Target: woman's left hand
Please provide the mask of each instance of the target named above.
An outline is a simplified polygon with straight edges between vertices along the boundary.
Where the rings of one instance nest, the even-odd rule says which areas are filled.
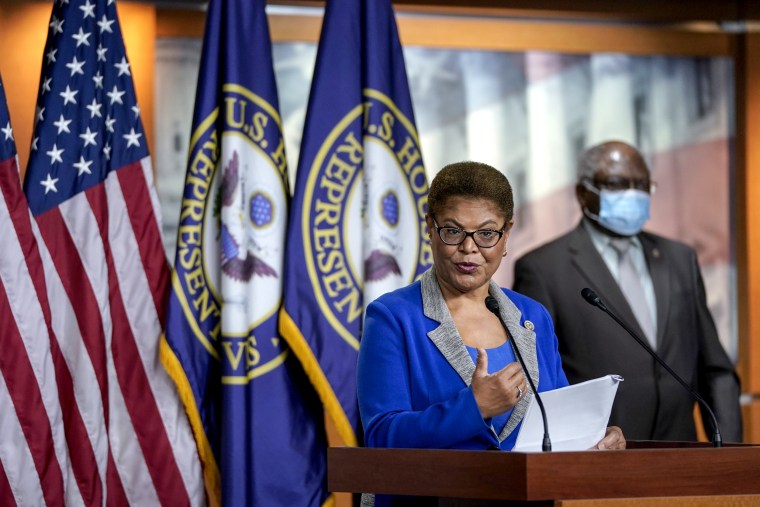
[[[595,449],[605,450],[607,449],[614,450],[621,450],[626,448],[626,441],[621,428],[615,426],[607,427],[605,437],[596,444]]]

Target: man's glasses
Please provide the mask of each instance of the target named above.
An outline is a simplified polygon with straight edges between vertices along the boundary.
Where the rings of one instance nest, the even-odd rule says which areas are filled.
[[[506,225],[499,230],[484,229],[468,232],[461,228],[449,226],[443,227],[439,227],[434,218],[434,226],[441,240],[448,245],[459,245],[464,242],[467,237],[471,236],[476,245],[482,248],[490,248],[496,245],[504,234],[504,228]]]
[[[590,179],[595,187],[612,191],[622,191],[630,189],[635,189],[654,194],[657,187],[656,183],[646,179],[631,179],[615,177],[604,179]]]

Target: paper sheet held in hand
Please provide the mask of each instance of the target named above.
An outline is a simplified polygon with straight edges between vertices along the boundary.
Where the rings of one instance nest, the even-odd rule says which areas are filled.
[[[618,375],[608,375],[602,377],[551,391],[540,393],[546,412],[552,446],[552,451],[577,451],[589,449],[596,445],[604,436],[619,383],[623,378]],[[540,452],[544,431],[541,413],[534,395],[525,414],[513,451],[524,452]]]

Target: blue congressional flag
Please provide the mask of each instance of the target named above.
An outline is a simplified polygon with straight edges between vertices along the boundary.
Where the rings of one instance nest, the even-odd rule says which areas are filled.
[[[302,362],[346,445],[356,445],[360,425],[356,395],[355,371],[364,307],[379,295],[412,282],[433,263],[424,220],[428,188],[415,125],[401,47],[390,0],[328,0],[326,9],[306,118],[288,234],[284,306],[280,321],[281,332]]]
[[[289,189],[283,136],[273,69],[270,38],[263,0],[211,0],[209,7],[198,85],[180,221],[162,361],[179,388],[190,416],[204,465],[206,485],[211,503],[233,506],[251,505],[318,506],[331,499],[326,490],[326,439],[322,406],[299,362],[278,334],[278,312],[281,304],[285,234],[288,223]]]

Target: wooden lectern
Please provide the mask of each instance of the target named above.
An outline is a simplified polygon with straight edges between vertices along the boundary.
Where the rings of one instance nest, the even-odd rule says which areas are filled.
[[[335,447],[328,449],[328,490],[335,492],[365,492],[437,498],[436,505],[603,505],[595,499],[609,499],[610,505],[760,505],[760,447],[749,445],[729,445],[718,449],[702,443],[628,441],[628,449],[621,451],[597,451],[530,453],[512,452]],[[644,503],[644,497],[660,499],[660,503]],[[642,499],[634,502],[621,502],[622,499]]]

